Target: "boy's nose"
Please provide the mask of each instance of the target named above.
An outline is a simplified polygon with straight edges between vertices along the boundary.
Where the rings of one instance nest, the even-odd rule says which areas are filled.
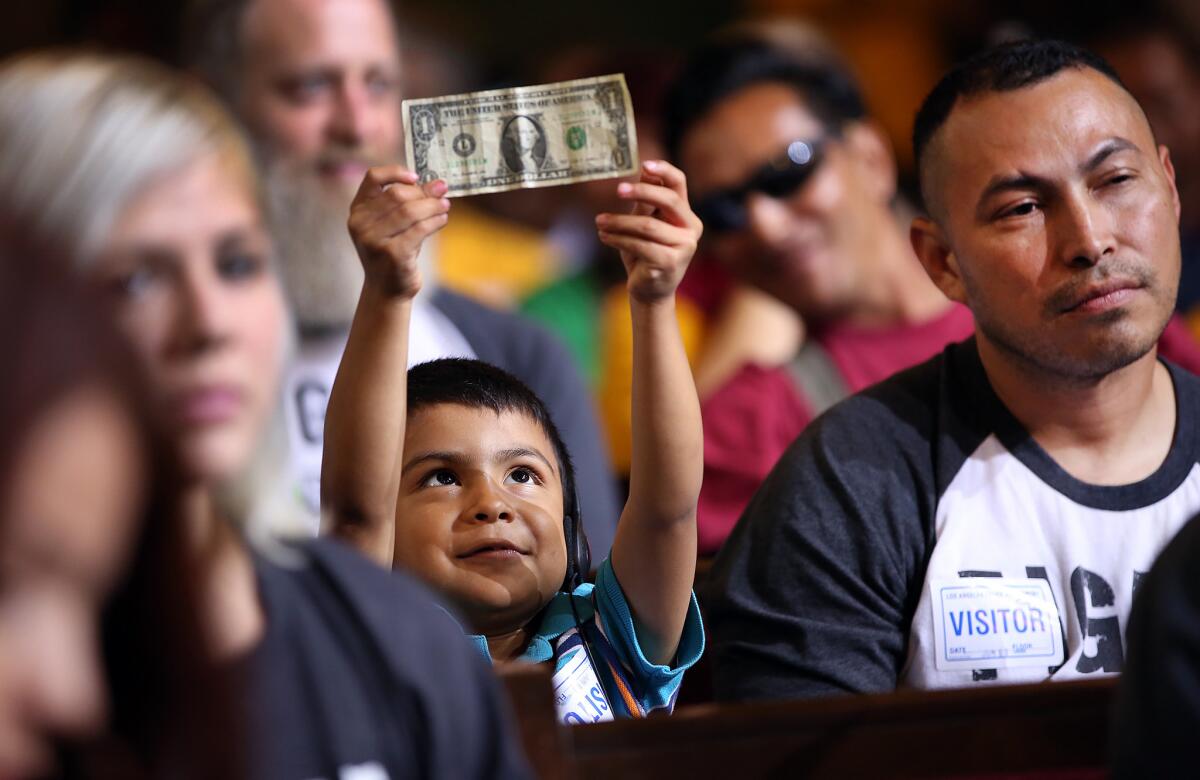
[[[489,481],[485,484],[481,485],[477,491],[472,511],[474,519],[481,522],[500,521],[512,520],[514,516],[513,510],[502,491]]]

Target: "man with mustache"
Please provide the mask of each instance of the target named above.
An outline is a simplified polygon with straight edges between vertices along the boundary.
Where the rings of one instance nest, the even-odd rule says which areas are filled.
[[[325,408],[362,285],[362,271],[345,226],[350,204],[368,168],[402,159],[400,60],[396,19],[387,0],[196,0],[186,27],[192,64],[224,96],[247,127],[262,160],[282,275],[300,329],[299,351],[286,391],[289,437],[306,501],[317,510]],[[429,282],[414,304],[409,355],[411,365],[443,357],[474,357],[496,365],[519,377],[544,400],[576,461],[584,525],[599,561],[611,545],[617,517],[615,489],[589,394],[564,346],[527,320],[486,308]],[[437,279],[430,251],[424,252],[422,274],[426,280]]]
[[[698,518],[701,552],[716,553],[761,483],[788,446],[813,418],[837,401],[927,359],[974,330],[970,311],[942,294],[923,271],[902,225],[903,204],[897,202],[896,164],[883,130],[871,119],[851,72],[835,50],[807,41],[803,50],[760,42],[752,37],[719,41],[696,53],[676,81],[667,108],[667,137],[670,154],[688,174],[694,204],[705,225],[704,249],[740,280],[778,299],[802,317],[809,336],[799,353],[784,367],[748,364],[704,403],[705,477]],[[1200,356],[1181,320],[1174,320],[1163,336],[1165,354],[1191,371],[1200,370]]]
[[[1169,151],[1157,142],[1140,107],[1101,58],[1067,44],[1043,40],[987,50],[950,71],[927,98],[916,118],[914,144],[927,213],[912,222],[911,243],[931,279],[949,298],[969,306],[975,318],[975,337],[834,407],[795,442],[753,500],[715,565],[717,599],[710,606],[718,696],[749,699],[1067,679],[1117,673],[1123,667],[1126,620],[1135,590],[1164,545],[1200,507],[1200,380],[1159,357],[1156,345],[1173,311],[1180,270],[1179,203]]]

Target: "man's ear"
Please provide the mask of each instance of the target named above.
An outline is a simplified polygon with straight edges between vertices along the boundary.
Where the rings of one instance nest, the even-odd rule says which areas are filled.
[[[1170,156],[1169,148],[1161,143],[1158,147],[1160,162],[1162,166],[1170,187],[1177,224],[1179,223],[1181,212],[1181,203],[1177,188],[1175,171]]]
[[[910,240],[914,251],[929,277],[934,283],[949,299],[965,305],[967,303],[964,285],[957,258],[951,249],[941,226],[928,217],[919,216],[914,219],[910,228]]]
[[[864,185],[873,196],[883,203],[890,203],[896,194],[897,168],[890,142],[881,127],[872,121],[866,120],[848,124],[843,131],[843,142],[849,150],[862,178]]]

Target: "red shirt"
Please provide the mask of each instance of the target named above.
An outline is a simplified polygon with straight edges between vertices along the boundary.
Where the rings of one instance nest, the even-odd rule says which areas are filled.
[[[749,500],[781,455],[814,416],[812,404],[804,398],[785,367],[769,368],[748,364],[703,404],[705,472],[698,507],[698,537],[700,554],[714,554],[733,528]],[[939,317],[917,324],[886,328],[825,327],[811,335],[826,352],[852,394],[938,353],[949,343],[962,340],[973,333],[973,320],[968,309],[956,304]]]
[[[698,507],[698,548],[701,555],[715,554],[733,528],[755,491],[786,449],[814,416],[814,409],[785,369],[747,365],[703,404],[705,471]],[[956,304],[941,315],[927,322],[890,328],[825,327],[812,334],[826,352],[852,394],[939,353],[947,344],[965,339],[973,333],[974,325],[969,309]],[[1200,374],[1200,348],[1179,316],[1173,316],[1159,341],[1159,354],[1193,373]]]

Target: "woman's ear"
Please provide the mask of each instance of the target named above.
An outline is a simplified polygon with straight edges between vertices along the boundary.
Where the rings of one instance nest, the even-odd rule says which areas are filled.
[[[957,257],[949,245],[943,230],[935,221],[927,217],[914,217],[910,230],[910,239],[914,252],[934,284],[950,299],[959,303],[967,304],[965,289]]]
[[[897,169],[895,159],[890,142],[880,126],[869,119],[848,124],[843,131],[843,141],[857,167],[860,176],[867,191],[881,203],[889,204],[896,195]]]

